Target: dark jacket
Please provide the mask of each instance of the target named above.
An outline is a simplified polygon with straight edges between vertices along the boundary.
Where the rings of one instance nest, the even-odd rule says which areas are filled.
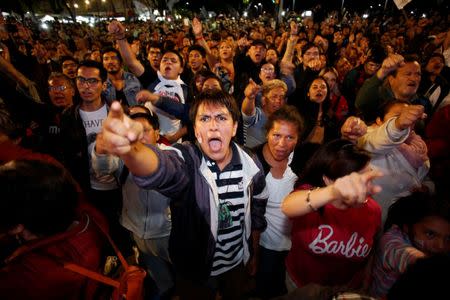
[[[172,229],[169,245],[169,250],[175,269],[186,278],[195,279],[205,279],[209,277],[212,267],[218,228],[218,213],[216,205],[211,206],[212,203],[218,203],[218,193],[214,175],[207,166],[203,155],[196,145],[189,142],[177,145],[178,151],[162,151],[156,147],[150,146],[159,159],[159,169],[150,176],[134,176],[137,185],[146,189],[154,189],[164,195],[171,197]],[[265,185],[265,178],[260,163],[256,157],[251,157],[238,146],[234,144],[240,156],[243,167],[243,185],[244,195],[247,199],[245,206],[245,221],[243,232],[244,264],[248,261],[250,255],[248,242],[252,230],[263,231],[267,225],[264,217],[268,194]]]

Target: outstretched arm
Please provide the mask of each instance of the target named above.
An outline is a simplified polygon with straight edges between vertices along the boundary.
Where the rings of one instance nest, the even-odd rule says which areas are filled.
[[[282,212],[289,217],[303,216],[324,206],[329,203],[334,203],[335,206],[342,208],[357,206],[365,203],[368,194],[374,194],[381,191],[381,187],[372,184],[372,180],[382,176],[380,171],[367,171],[362,174],[354,172],[343,177],[337,179],[331,184],[325,187],[313,190],[304,190],[294,191],[285,198],[282,204]]]
[[[159,163],[159,159],[152,149],[144,145],[139,141],[143,134],[143,127],[140,123],[133,120],[126,116],[119,102],[115,101],[112,104],[107,117],[103,124],[101,134],[97,135],[96,153],[101,154],[111,154],[119,156],[124,162],[132,174],[139,176],[147,176],[152,174],[158,169]]]

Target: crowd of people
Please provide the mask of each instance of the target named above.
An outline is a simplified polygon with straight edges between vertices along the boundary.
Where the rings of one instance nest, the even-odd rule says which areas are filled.
[[[67,261],[107,275],[112,256],[103,231],[108,231],[125,256],[133,256],[147,271],[145,299],[230,299],[397,299],[446,298],[450,294],[444,280],[449,276],[450,244],[450,192],[447,174],[450,168],[450,15],[440,12],[418,18],[398,13],[368,17],[324,11],[314,16],[277,23],[266,17],[256,19],[219,17],[214,20],[193,19],[188,22],[121,22],[114,20],[92,26],[51,22],[49,30],[37,26],[29,19],[0,18],[0,185],[3,192],[0,202],[0,243],[1,247],[0,294],[2,299],[100,299],[104,293],[101,284],[63,267]]]

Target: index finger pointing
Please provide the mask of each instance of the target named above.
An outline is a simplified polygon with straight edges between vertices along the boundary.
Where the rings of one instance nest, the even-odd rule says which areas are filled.
[[[109,113],[109,117],[116,119],[123,120],[124,112],[122,108],[122,107],[118,101],[114,101],[111,105]]]
[[[380,177],[382,177],[384,175],[381,171],[377,170],[372,170],[364,172],[361,176],[362,180],[367,183],[368,182]]]

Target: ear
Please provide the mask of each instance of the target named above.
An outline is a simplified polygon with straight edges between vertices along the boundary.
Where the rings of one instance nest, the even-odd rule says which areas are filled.
[[[105,80],[102,85],[102,91],[106,91],[107,87],[107,81]]]
[[[329,179],[327,176],[323,175],[322,178],[326,186],[328,186],[334,183],[334,180]]]
[[[238,123],[237,121],[233,123],[233,127],[232,136],[233,137],[235,136],[237,132]]]
[[[158,130],[154,130],[156,140],[157,142],[160,138],[160,133],[159,128]]]

